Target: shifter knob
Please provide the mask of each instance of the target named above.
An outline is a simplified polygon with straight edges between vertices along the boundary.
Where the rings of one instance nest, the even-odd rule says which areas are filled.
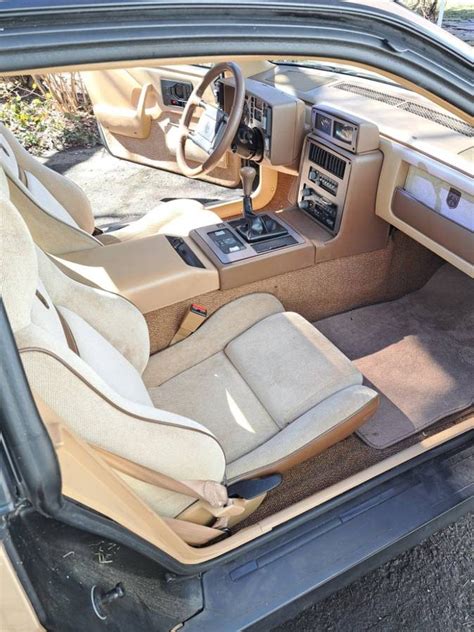
[[[240,168],[240,176],[242,184],[244,196],[249,197],[251,196],[254,182],[257,174],[256,170],[253,167],[247,166]]]

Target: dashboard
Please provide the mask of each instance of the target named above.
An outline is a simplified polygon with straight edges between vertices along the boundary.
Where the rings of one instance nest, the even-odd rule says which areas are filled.
[[[296,206],[333,240],[347,224],[360,231],[364,229],[347,216],[362,213],[355,200],[364,198],[364,190],[375,190],[370,213],[403,231],[457,267],[474,277],[474,199],[472,163],[474,131],[472,127],[422,97],[395,85],[360,79],[347,79],[342,75],[275,66],[272,70],[247,79],[243,124],[256,135],[255,152],[245,154],[245,143],[233,149],[244,157],[297,176]],[[225,108],[232,102],[233,88],[231,80],[223,80]],[[371,230],[368,222],[364,230]]]
[[[302,100],[286,94],[278,89],[251,79],[246,79],[246,91],[243,117],[234,151],[245,158],[254,159],[273,166],[296,166],[299,160],[305,131],[305,105]],[[233,100],[234,87],[232,79],[223,79],[223,99],[224,109],[228,112]]]

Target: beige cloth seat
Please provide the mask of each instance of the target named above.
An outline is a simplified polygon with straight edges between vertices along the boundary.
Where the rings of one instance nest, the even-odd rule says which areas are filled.
[[[28,378],[36,393],[80,435],[90,443],[131,462],[178,479],[224,481],[285,470],[347,436],[375,411],[378,394],[362,385],[362,376],[352,363],[320,333],[299,315],[285,312],[280,302],[268,293],[245,296],[221,308],[190,337],[150,358],[147,324],[139,311],[127,299],[84,285],[64,275],[34,243],[21,216],[7,198],[5,182],[1,196],[2,295]],[[162,515],[175,516],[194,502],[192,498],[161,489],[127,474],[121,474],[134,490]]]
[[[219,217],[195,200],[175,200],[160,204],[140,219],[115,230],[94,236],[95,224],[89,200],[81,188],[64,176],[48,168],[27,152],[6,127],[0,123],[0,165],[8,176],[11,199],[24,218],[36,243],[45,251],[52,254],[57,254],[101,246],[160,233],[169,235],[186,236],[192,229],[220,222]]]

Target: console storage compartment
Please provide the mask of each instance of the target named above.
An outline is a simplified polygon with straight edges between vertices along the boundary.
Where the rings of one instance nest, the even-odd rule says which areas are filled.
[[[183,238],[188,254],[190,250],[203,267],[188,264],[173,246],[167,236],[159,234],[143,238],[66,254],[56,259],[59,265],[66,268],[69,275],[87,284],[118,293],[132,301],[144,314],[199,295],[219,289],[219,276],[216,268],[189,238]]]

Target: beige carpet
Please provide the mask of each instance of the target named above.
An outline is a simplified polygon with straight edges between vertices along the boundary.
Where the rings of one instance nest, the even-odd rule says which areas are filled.
[[[155,353],[167,347],[178,329],[192,302],[206,306],[209,316],[222,306],[241,296],[257,292],[268,292],[280,299],[286,310],[297,312],[311,322],[363,306],[399,298],[423,286],[443,262],[437,256],[401,232],[395,231],[384,249],[323,262],[303,269],[279,275],[226,290],[218,290],[145,314],[150,334],[151,353]]]
[[[388,447],[446,417],[468,407],[473,403],[474,387],[474,280],[446,263],[438,270],[424,287],[400,299],[353,310],[318,321],[314,325],[342,350],[359,367],[367,382],[381,394],[381,405],[375,416],[359,429],[358,434],[370,446],[380,449]]]
[[[232,529],[234,533],[263,519],[291,505],[374,465],[430,436],[434,435],[454,426],[473,414],[474,410],[471,408],[468,414],[464,413],[448,417],[433,424],[423,432],[415,434],[391,447],[383,449],[377,449],[370,447],[353,434],[346,439],[337,443],[315,457],[297,465],[288,471],[284,473],[281,485],[268,494],[261,506],[243,522]]]

